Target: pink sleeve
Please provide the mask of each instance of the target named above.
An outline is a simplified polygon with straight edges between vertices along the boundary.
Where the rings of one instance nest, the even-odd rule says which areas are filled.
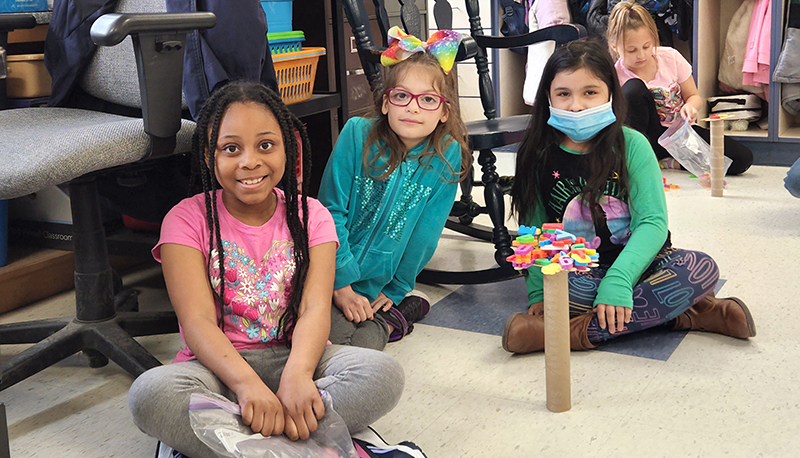
[[[203,213],[196,211],[192,211],[193,206],[196,205],[196,199],[189,198],[184,200],[171,209],[165,217],[161,227],[160,238],[157,244],[152,250],[152,254],[156,261],[161,262],[160,251],[160,247],[166,243],[173,243],[191,247],[203,252],[203,246],[204,238],[201,231],[205,230],[207,225]]]
[[[332,216],[329,211],[317,200],[312,198],[308,198],[309,218],[308,224],[309,228],[309,247],[329,242],[335,242],[338,250],[339,242]]]
[[[615,63],[615,67],[619,81],[620,86],[624,85],[624,83],[628,81],[631,77],[625,69],[621,58]]]
[[[680,84],[688,80],[687,79],[692,77],[692,66],[677,50],[673,50],[673,54],[675,62],[677,81]]]

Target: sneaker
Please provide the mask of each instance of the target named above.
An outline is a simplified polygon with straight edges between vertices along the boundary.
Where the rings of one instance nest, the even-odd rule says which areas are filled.
[[[410,324],[413,324],[423,318],[430,310],[430,299],[423,293],[413,289],[396,307]]]
[[[175,450],[169,446],[159,441],[157,444],[157,448],[155,458],[190,458]]]
[[[413,331],[413,324],[423,318],[430,310],[430,300],[424,293],[414,290],[405,297],[401,302],[395,306],[391,307],[384,317],[388,323],[392,325],[394,329],[390,335],[389,339],[390,343],[399,340]]]

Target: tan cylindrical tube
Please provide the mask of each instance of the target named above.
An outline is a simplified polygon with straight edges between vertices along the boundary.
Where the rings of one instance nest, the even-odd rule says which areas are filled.
[[[724,155],[724,121],[721,119],[712,119],[710,122],[711,131],[710,136],[711,155],[710,164],[710,177],[711,193],[712,197],[723,197]]]
[[[544,274],[544,283],[545,352],[547,407],[551,412],[563,412],[571,409],[570,353],[569,314],[568,273],[564,270],[554,274]]]

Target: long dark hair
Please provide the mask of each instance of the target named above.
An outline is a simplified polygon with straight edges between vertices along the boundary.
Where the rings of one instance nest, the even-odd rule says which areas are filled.
[[[382,113],[386,90],[394,87],[410,72],[425,72],[431,76],[434,88],[448,101],[443,106],[448,114],[447,122],[440,122],[428,138],[424,152],[420,154],[419,159],[422,164],[429,164],[434,155],[438,155],[451,169],[450,177],[459,177],[455,181],[444,177],[447,182],[461,181],[471,169],[473,157],[468,145],[467,130],[461,117],[455,73],[445,74],[436,58],[427,52],[413,54],[405,60],[385,69],[384,74],[383,85],[374,92],[374,101],[371,114],[376,119],[368,136],[363,154],[367,176],[376,180],[382,180],[389,176],[405,159],[408,152],[405,145],[389,125],[388,116]],[[461,169],[457,171],[452,169],[452,165],[447,162],[443,152],[452,141],[456,141],[461,147]],[[370,158],[369,153],[373,144],[378,144],[379,154]],[[376,177],[372,171],[379,172]]]
[[[547,161],[550,148],[561,143],[565,135],[547,124],[549,117],[549,94],[552,83],[556,75],[562,72],[572,72],[584,68],[605,83],[612,99],[612,107],[617,120],[588,141],[590,154],[586,155],[588,175],[583,191],[588,205],[592,212],[593,222],[597,222],[597,199],[604,193],[609,176],[614,172],[619,173],[619,183],[626,194],[628,187],[628,178],[625,153],[625,139],[622,128],[625,112],[624,99],[613,62],[605,45],[596,39],[581,39],[569,43],[556,49],[545,65],[540,85],[535,98],[531,121],[525,138],[517,153],[515,179],[510,193],[512,198],[511,209],[521,224],[526,224],[534,214],[537,206],[542,203],[539,199],[539,182],[543,166]]]
[[[303,160],[303,169],[308,175],[311,165],[311,153],[309,140],[304,126],[287,108],[277,94],[260,83],[236,81],[227,84],[213,93],[201,108],[192,140],[192,155],[193,177],[201,182],[205,198],[207,226],[210,233],[208,263],[212,262],[213,252],[216,248],[219,259],[219,276],[220,284],[217,298],[223,310],[219,325],[223,328],[225,277],[224,251],[220,233],[217,192],[221,188],[215,176],[215,153],[221,120],[231,105],[238,102],[261,104],[274,115],[280,126],[286,158],[282,183],[286,201],[286,220],[294,245],[292,252],[295,263],[291,297],[279,322],[284,331],[280,339],[287,344],[296,322],[309,263],[309,252],[307,227],[308,219],[308,180],[303,180],[302,193],[298,193],[296,166],[300,148],[294,133],[298,131],[302,142]]]

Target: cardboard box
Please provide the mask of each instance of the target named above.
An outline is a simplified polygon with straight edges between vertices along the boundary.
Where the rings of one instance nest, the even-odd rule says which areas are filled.
[[[48,5],[47,0],[0,0],[0,13],[12,13],[27,12],[48,11]]]
[[[20,55],[11,55],[7,56],[8,69],[7,84],[7,94],[9,98],[29,98],[49,96],[51,92],[51,88],[52,80],[44,64],[44,54],[24,54]]]

